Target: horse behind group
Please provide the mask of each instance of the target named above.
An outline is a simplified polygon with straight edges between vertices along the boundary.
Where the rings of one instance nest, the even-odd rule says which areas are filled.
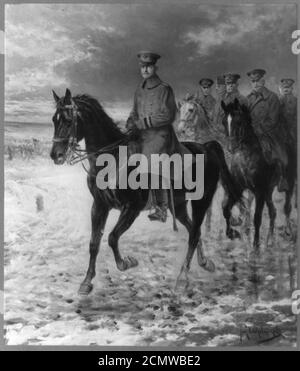
[[[202,144],[214,140],[218,139],[218,134],[213,123],[211,118],[206,110],[197,99],[197,98],[192,95],[188,94],[183,101],[178,103],[179,112],[179,116],[177,130],[178,134],[185,140],[195,141]]]
[[[215,130],[215,126],[212,121],[205,109],[201,104],[196,97],[188,93],[185,98],[182,102],[178,102],[178,109],[179,115],[177,128],[177,132],[181,140],[188,141],[195,141],[198,143],[203,144],[212,141],[219,140],[221,143],[219,133]],[[212,210],[212,203],[207,211],[205,224],[206,226],[206,230],[209,234],[211,228]],[[226,151],[225,153],[225,159],[226,157]]]
[[[253,245],[257,250],[260,245],[260,229],[262,218],[262,214],[265,202],[268,208],[270,221],[266,245],[273,245],[274,237],[274,230],[276,215],[276,211],[272,197],[275,186],[278,184],[280,176],[277,166],[269,163],[265,160],[261,146],[252,126],[250,113],[248,108],[235,99],[235,101],[227,105],[222,101],[221,105],[224,111],[225,115],[223,119],[223,123],[228,140],[228,144],[231,154],[231,162],[230,171],[235,180],[243,190],[250,190],[254,196],[256,202],[254,218],[254,225],[255,229]],[[288,188],[285,201],[284,210],[286,218],[287,230],[290,226],[291,200],[294,189],[296,177],[296,156],[287,149],[288,157],[287,175],[288,181]],[[227,193],[223,207],[223,211],[227,226],[226,232],[228,237],[232,239],[240,236],[238,231],[234,230],[230,224],[231,216],[231,210],[235,202]]]
[[[212,139],[221,142],[232,177],[243,190],[250,190],[247,201],[241,211],[245,218],[246,232],[250,230],[251,206],[254,196],[257,204],[254,218],[255,232],[254,247],[259,248],[259,234],[262,210],[266,202],[269,210],[270,222],[267,244],[272,244],[273,242],[276,213],[272,198],[273,191],[279,180],[279,175],[274,166],[268,165],[264,158],[261,147],[252,127],[250,114],[247,108],[239,104],[238,100],[228,105],[221,103],[221,107],[224,113],[224,120],[219,123],[210,120],[205,110],[193,96],[187,96],[179,106],[179,119],[178,132],[182,137],[202,143]],[[292,208],[291,200],[294,192],[296,177],[297,159],[292,146],[286,146],[288,157],[287,177],[288,181],[288,189],[285,193],[284,211],[286,220],[286,233],[291,235],[291,227],[290,216]],[[227,222],[226,233],[231,240],[240,236],[239,232],[231,227],[241,223],[241,218],[233,218],[230,213],[234,202],[229,199],[225,191],[225,198],[223,202],[223,213]],[[207,228],[210,224],[210,208],[207,214]]]
[[[78,95],[72,98],[71,93],[67,88],[65,95],[61,98],[53,91],[56,107],[53,118],[54,128],[54,134],[51,157],[56,164],[63,164],[68,157],[68,153],[76,151],[77,142],[85,140],[86,155],[89,161],[88,186],[94,200],[91,212],[92,231],[89,248],[90,258],[86,275],[79,289],[79,293],[87,295],[93,288],[92,281],[96,273],[96,260],[109,211],[114,208],[120,210],[120,216],[115,226],[108,236],[108,243],[112,249],[117,267],[121,271],[137,266],[137,260],[132,257],[123,258],[119,249],[119,239],[124,232],[129,229],[147,203],[149,194],[149,189],[98,189],[96,182],[96,176],[100,168],[95,164],[100,151],[113,154],[118,165],[118,146],[127,144],[131,139],[130,135],[124,134],[105,112],[97,100],[87,95]],[[218,142],[210,142],[203,145],[194,142],[184,143],[192,155],[205,154],[205,166],[204,193],[201,199],[191,201],[192,209],[192,217],[190,218],[187,212],[187,202],[185,198],[186,189],[174,189],[174,206],[176,218],[183,224],[189,233],[188,250],[177,281],[184,273],[188,284],[188,274],[193,256],[196,249],[199,266],[211,272],[215,269],[214,264],[210,259],[206,258],[203,250],[201,236],[201,225],[207,210],[215,193],[219,178],[221,178],[232,200],[239,202],[241,198],[238,188],[230,174],[224,158],[223,150]],[[171,208],[171,201],[169,196],[169,204]]]

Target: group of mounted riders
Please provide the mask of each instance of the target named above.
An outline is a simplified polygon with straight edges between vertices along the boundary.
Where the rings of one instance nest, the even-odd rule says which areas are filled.
[[[253,245],[258,252],[263,208],[267,204],[270,220],[267,244],[273,245],[276,211],[271,197],[275,186],[282,192],[288,186],[284,208],[287,229],[291,230],[290,225],[291,199],[296,178],[296,136],[297,132],[296,113],[296,97],[292,94],[294,79],[281,79],[281,98],[265,87],[264,70],[256,69],[248,73],[253,89],[247,98],[238,92],[238,74],[227,74],[216,79],[216,99],[211,96],[213,81],[207,78],[200,80],[200,90],[196,96],[186,99],[178,108],[172,88],[158,77],[156,63],[160,56],[152,52],[140,52],[138,56],[142,80],[135,91],[133,108],[126,123],[127,133],[123,131],[106,113],[100,103],[94,98],[86,94],[72,96],[70,90],[66,89],[65,96],[60,97],[53,91],[56,108],[53,118],[54,136],[50,155],[55,164],[63,165],[70,155],[89,160],[88,186],[94,200],[91,212],[92,233],[89,246],[90,258],[86,275],[78,292],[87,296],[93,288],[92,281],[96,274],[96,261],[107,218],[112,208],[120,210],[119,218],[108,236],[108,243],[113,252],[117,268],[122,271],[136,267],[139,262],[132,256],[122,257],[119,247],[119,239],[132,225],[142,210],[146,209],[150,199],[156,209],[148,215],[151,220],[166,222],[168,207],[172,211],[174,230],[176,218],[188,231],[188,249],[177,280],[185,273],[188,283],[188,274],[195,251],[200,267],[210,272],[216,270],[213,261],[205,256],[201,236],[201,226],[214,197],[219,180],[224,188],[223,213],[226,223],[226,236],[231,239],[239,238],[240,234],[233,226],[231,210],[234,205],[244,206],[243,190],[250,190],[249,196],[255,197],[254,232]],[[154,154],[175,154],[204,155],[204,193],[201,199],[191,199],[191,213],[187,213],[186,186],[181,189],[150,189],[101,189],[97,187],[96,176],[99,170],[97,160],[99,153],[109,153],[118,158],[120,144],[127,145],[129,154],[136,153],[144,154],[150,163]],[[209,126],[213,135],[208,141],[202,134],[180,142],[175,133],[181,124],[190,126],[190,120],[183,117],[183,107],[188,107],[187,113],[195,107],[204,117],[205,130]],[[226,147],[228,143],[234,144],[229,165],[226,159]],[[85,149],[78,149],[78,142],[85,140]],[[198,163],[194,161],[191,168],[193,174]]]
[[[235,73],[228,73],[217,77],[215,86],[216,98],[212,94],[213,79],[203,78],[199,81],[200,87],[196,94],[187,98],[192,100],[201,107],[206,116],[207,124],[215,135],[211,139],[217,140],[226,148],[223,122],[225,115],[223,107],[238,101],[240,106],[249,110],[252,126],[260,144],[265,161],[269,164],[275,166],[279,174],[278,191],[282,192],[287,191],[288,185],[286,174],[288,161],[286,150],[287,146],[291,147],[295,156],[297,152],[296,144],[297,132],[297,99],[293,92],[293,85],[295,81],[291,78],[282,78],[279,86],[280,97],[265,86],[265,77],[266,71],[262,69],[254,69],[247,73],[252,86],[252,90],[247,97],[240,94],[238,80],[242,77]],[[160,56],[156,52],[142,51],[138,55],[142,80],[135,92],[133,108],[128,118],[126,126],[129,131],[139,130],[141,139],[139,151],[148,157],[154,153],[166,153],[170,155],[174,153],[187,153],[186,149],[178,140],[172,125],[177,117],[178,109],[173,91],[170,85],[162,81],[157,74],[158,67],[156,63]],[[153,192],[155,196],[155,211],[148,216],[152,220],[166,221],[168,204],[168,195],[166,190],[160,189]],[[204,142],[196,127],[190,129],[193,137],[189,139],[199,142]]]

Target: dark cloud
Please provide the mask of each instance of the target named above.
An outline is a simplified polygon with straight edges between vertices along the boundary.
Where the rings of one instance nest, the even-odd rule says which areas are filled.
[[[9,64],[7,71],[11,74],[10,79],[21,70],[30,66],[37,71],[43,70],[43,63],[55,78],[46,80],[44,86],[35,86],[28,94],[33,98],[38,96],[47,99],[52,87],[62,93],[67,85],[76,93],[89,93],[106,103],[130,102],[139,79],[136,52],[142,49],[153,49],[161,54],[162,58],[159,62],[159,75],[172,85],[178,98],[196,89],[200,77],[209,76],[213,78],[222,73],[229,71],[237,72],[242,75],[241,86],[245,92],[248,88],[245,72],[255,67],[266,68],[272,87],[276,88],[275,83],[283,76],[296,77],[296,57],[291,54],[291,32],[297,28],[296,7],[291,5],[269,6],[208,6],[189,4],[154,4],[74,6],[70,5],[58,6],[38,6],[33,22],[38,19],[49,25],[47,32],[49,39],[48,46],[53,52],[53,62],[45,49],[41,55],[35,55],[32,51],[31,56],[21,55],[18,48],[7,60]],[[7,19],[26,29],[33,26],[20,15],[15,16],[12,8]],[[28,93],[21,90],[16,92],[11,87],[10,92],[14,99],[20,99]],[[51,42],[51,31],[54,37]]]

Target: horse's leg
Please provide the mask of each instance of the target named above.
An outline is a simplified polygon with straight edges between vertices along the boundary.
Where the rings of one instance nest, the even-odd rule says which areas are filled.
[[[208,208],[212,201],[212,194],[209,197],[198,200],[192,201],[193,215],[193,225],[194,229],[198,231],[194,237],[192,234],[192,241],[197,240],[197,258],[199,266],[206,270],[210,272],[215,272],[215,266],[213,262],[205,256],[203,249],[201,235],[201,227],[203,220]]]
[[[296,210],[297,208],[297,201],[298,203],[297,197],[298,199],[297,183],[295,189],[295,190],[294,194],[295,192],[295,197],[294,206]]]
[[[297,149],[292,146],[291,148],[288,148],[288,162],[287,171],[288,185],[288,189],[286,192],[285,203],[284,207],[285,221],[285,234],[290,237],[292,233],[291,226],[290,216],[292,208],[292,199],[295,189],[295,208],[297,208],[297,185],[295,188],[295,184],[297,179]]]
[[[185,200],[184,202],[179,204],[180,205],[175,205],[175,213],[176,217],[180,222],[186,228],[189,233],[191,232],[192,225],[192,221],[189,216],[187,210],[187,203]]]
[[[291,201],[294,191],[294,180],[290,182],[289,183],[289,190],[285,192],[285,202],[284,206],[285,222],[285,234],[288,236],[290,236],[292,231],[291,230],[291,225],[290,216],[292,208]]]
[[[255,209],[254,222],[255,231],[254,238],[253,247],[257,250],[259,249],[260,245],[260,229],[262,218],[262,214],[265,201],[265,197],[264,193],[258,193],[256,194],[255,195],[256,205]]]
[[[244,227],[245,233],[248,237],[250,235],[251,227],[251,208],[254,198],[254,194],[250,191],[249,190],[247,201],[247,206],[245,212],[245,220]]]
[[[192,228],[192,222],[188,214],[187,209],[187,204],[188,203],[184,202],[179,205],[175,205],[175,213],[176,217],[186,228],[189,233],[189,237],[190,236]],[[193,254],[192,252],[192,254],[188,252],[186,256],[184,264],[182,266],[179,274],[176,281],[175,290],[176,290],[179,284],[179,281],[183,273],[184,275],[185,273],[186,283],[186,288],[188,287],[189,283],[188,271],[188,267],[192,258]]]
[[[196,200],[192,201],[192,224],[188,226],[190,227],[189,237],[189,241],[188,250],[184,261],[181,267],[180,272],[177,278],[175,288],[177,288],[181,277],[184,273],[186,280],[185,290],[189,285],[189,279],[188,274],[190,269],[190,265],[195,251],[197,247],[197,254],[198,264],[207,271],[212,272],[215,270],[215,266],[213,262],[209,259],[205,257],[202,246],[201,233],[201,225],[205,216],[207,210],[211,202],[213,196],[211,195],[207,197],[200,200]],[[179,217],[177,218],[181,221]]]
[[[231,225],[231,212],[233,205],[234,207],[234,202],[225,191],[225,195],[222,203],[223,209],[223,214],[226,221],[226,235],[231,239],[239,238],[241,237],[240,234],[237,230],[233,229]]]
[[[205,224],[206,228],[206,232],[209,233],[211,229],[211,225],[212,211],[212,204],[211,204],[208,209],[206,215]]]
[[[273,246],[274,244],[274,233],[275,221],[277,212],[272,199],[273,189],[267,194],[266,201],[266,202],[268,209],[270,222],[269,223],[269,227],[266,244],[267,248],[269,246]]]
[[[95,274],[96,261],[102,236],[109,210],[102,205],[98,205],[95,200],[94,202],[91,211],[92,231],[89,248],[90,253],[90,257],[88,269],[85,278],[81,284],[79,290],[79,295],[88,295],[92,290],[93,286],[91,282],[94,277],[96,273]]]
[[[118,243],[120,237],[125,231],[129,229],[132,224],[139,214],[141,210],[134,209],[132,205],[127,205],[122,209],[117,223],[111,233],[109,234],[108,241],[109,246],[112,248],[117,267],[120,271],[124,271],[130,268],[136,267],[138,265],[138,261],[134,258],[129,256],[122,258],[119,250]]]

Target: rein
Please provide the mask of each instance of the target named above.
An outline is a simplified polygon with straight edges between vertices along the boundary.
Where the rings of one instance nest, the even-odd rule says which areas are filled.
[[[118,147],[120,143],[124,141],[124,138],[123,138],[92,153],[88,153],[85,149],[81,149],[77,140],[78,121],[78,117],[81,117],[81,115],[76,104],[72,98],[70,105],[65,105],[65,108],[70,109],[72,113],[71,116],[72,122],[71,133],[69,137],[54,137],[51,142],[57,143],[61,142],[68,141],[68,146],[66,152],[66,162],[72,166],[80,162],[81,162],[84,169],[88,174],[88,171],[84,165],[83,161],[91,157],[114,149]]]
[[[78,144],[74,147],[70,148],[71,155],[68,164],[73,165],[78,164],[76,163],[81,162],[95,155],[109,151],[118,147],[121,142],[125,139],[121,139],[117,141],[94,152],[90,153],[83,149],[78,148],[80,144]]]

